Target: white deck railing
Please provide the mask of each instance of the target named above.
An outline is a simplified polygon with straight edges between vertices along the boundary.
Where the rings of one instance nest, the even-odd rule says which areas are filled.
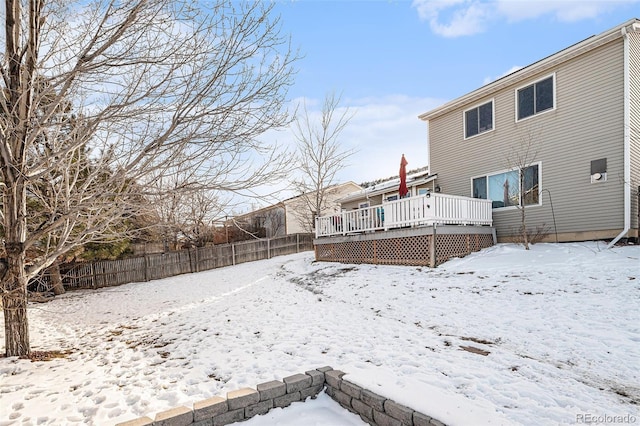
[[[331,216],[317,217],[316,222],[316,237],[343,235],[412,226],[431,226],[437,224],[472,225],[492,225],[492,201],[487,200],[433,193],[433,194],[407,198],[384,203],[381,205],[341,212]]]

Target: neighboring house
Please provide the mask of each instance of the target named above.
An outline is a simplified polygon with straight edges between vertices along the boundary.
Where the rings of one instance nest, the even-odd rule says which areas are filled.
[[[420,119],[428,123],[430,169],[437,174],[437,183],[443,193],[493,200],[493,221],[499,240],[506,241],[516,235],[520,228],[519,191],[525,191],[527,229],[545,232],[547,241],[560,241],[631,238],[638,238],[638,200],[640,189],[640,20],[633,19],[610,30],[587,39],[421,115]]]
[[[306,193],[283,201],[279,203],[233,218],[236,226],[243,227],[246,231],[255,233],[260,237],[265,237],[269,238],[300,233],[309,233],[314,231],[315,216],[307,202],[314,197],[316,193]],[[319,216],[330,215],[340,211],[340,204],[336,201],[348,194],[363,189],[354,182],[346,182],[346,183],[334,185],[325,189],[324,200]]]
[[[400,178],[396,177],[359,190],[351,193],[339,199],[342,210],[350,210],[380,205],[385,201],[393,201],[399,199],[399,190]],[[409,190],[408,196],[414,196],[426,194],[428,192],[437,192],[438,190],[435,185],[436,175],[429,175],[429,171],[426,167],[407,174],[407,186]]]
[[[234,233],[238,235],[240,240],[242,240],[253,237],[266,238],[277,237],[287,235],[285,221],[285,207],[283,203],[277,203],[277,204],[269,206],[240,215],[233,217],[226,222],[225,226],[231,229],[235,228]],[[244,232],[245,237],[241,236]]]
[[[333,185],[325,189],[323,200],[324,200],[319,212],[313,213],[310,206],[314,204],[315,192],[306,193],[289,199],[284,201],[287,233],[288,234],[313,232],[315,228],[315,220],[316,216],[323,216],[332,214],[340,211],[340,205],[338,200],[348,194],[362,189],[359,185],[351,181],[345,183]]]

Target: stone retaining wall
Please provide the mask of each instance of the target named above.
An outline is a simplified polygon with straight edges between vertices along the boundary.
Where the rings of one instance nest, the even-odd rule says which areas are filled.
[[[345,373],[338,370],[330,370],[325,373],[325,392],[346,409],[360,416],[362,420],[373,426],[445,426],[445,424],[433,418],[375,393],[343,379]]]
[[[314,398],[323,390],[343,407],[360,416],[362,420],[373,426],[445,426],[442,422],[399,404],[343,379],[344,372],[327,367],[317,369],[286,377],[280,381],[275,380],[257,385],[256,389],[245,388],[227,393],[226,398],[216,396],[196,403],[190,408],[184,406],[157,413],[154,419],[142,417],[115,425],[118,426],[185,426],[189,425],[206,426],[221,426],[246,420],[258,415],[267,413],[273,408],[284,408],[294,402],[305,401],[308,396]]]

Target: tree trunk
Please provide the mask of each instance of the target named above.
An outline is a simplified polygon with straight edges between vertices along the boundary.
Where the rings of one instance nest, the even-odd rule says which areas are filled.
[[[5,238],[6,271],[1,280],[3,306],[5,325],[5,356],[28,356],[30,352],[29,333],[27,313],[27,291],[28,277],[26,269],[26,251],[24,242],[26,233],[26,192],[24,181],[20,178],[12,179],[13,184],[5,189],[3,201]]]
[[[519,194],[520,202],[521,216],[521,220],[522,238],[523,244],[526,250],[529,250],[528,231],[527,233],[526,222],[525,204],[524,177],[524,168],[519,169],[519,184],[520,182],[519,190],[520,196]]]
[[[52,290],[55,295],[60,295],[65,293],[65,291],[62,280],[59,264],[56,261],[50,268],[50,274],[52,286]]]
[[[4,80],[6,85],[3,114],[5,115],[2,125],[3,136],[1,169],[3,184],[3,197],[2,201],[4,241],[6,256],[6,272],[1,280],[2,297],[5,326],[5,356],[28,356],[30,352],[29,334],[27,314],[27,292],[28,276],[25,268],[27,219],[26,197],[27,193],[25,165],[26,167],[26,143],[33,118],[31,114],[33,97],[31,84],[34,76],[37,52],[40,7],[42,2],[27,2],[32,19],[28,28],[29,36],[25,38],[22,17],[22,3],[18,0],[5,0],[5,69]],[[26,39],[25,46],[20,43]]]
[[[528,232],[526,226],[525,207],[523,206],[525,205],[521,206],[521,211],[522,231],[522,239],[523,245],[526,250],[529,250]]]
[[[30,354],[29,333],[27,314],[27,283],[23,272],[15,277],[15,267],[11,268],[11,261],[9,261],[9,270],[4,278],[4,291],[2,297],[5,327],[5,354],[7,357],[16,356],[27,356]]]
[[[28,356],[30,352],[29,333],[27,313],[27,285],[29,280],[26,269],[26,251],[24,242],[26,237],[26,188],[21,177],[15,178],[5,170],[4,176],[10,175],[13,184],[5,187],[3,200],[6,264],[6,271],[1,280],[3,308],[5,323],[5,356]]]

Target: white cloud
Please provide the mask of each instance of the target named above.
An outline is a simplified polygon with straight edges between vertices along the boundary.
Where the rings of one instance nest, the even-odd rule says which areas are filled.
[[[398,95],[379,98],[342,99],[341,108],[348,108],[355,114],[338,138],[345,150],[352,149],[357,150],[348,160],[348,165],[336,176],[339,182],[353,181],[359,183],[398,175],[401,155],[404,154],[409,162],[408,170],[428,165],[428,141],[427,124],[419,119],[419,115],[439,106],[447,101],[443,99],[419,98]],[[256,193],[265,194],[279,190],[283,191],[261,201],[263,205],[271,204],[294,195],[292,191],[286,190],[287,182],[283,182],[279,185],[257,188]],[[295,140],[291,131],[283,130],[265,135],[266,139],[278,142],[281,146],[286,147],[292,152],[295,148]],[[310,116],[319,118],[323,100],[306,98],[305,102]],[[302,100],[297,98],[294,103]]]
[[[485,85],[490,83],[501,78],[519,70],[523,68],[522,66],[512,66],[512,67],[502,74],[497,77],[493,77],[489,76],[484,78],[483,83]]]
[[[413,4],[422,20],[428,21],[433,32],[444,37],[456,37],[476,34],[484,31],[492,13],[492,8],[490,4],[477,1],[459,0],[439,0],[435,1],[425,0],[414,0]]]
[[[406,96],[391,96],[379,99],[358,99],[349,101],[350,107],[357,113],[344,131],[341,138],[346,147],[358,150],[350,159],[350,163],[340,174],[340,181],[352,180],[358,183],[387,177],[398,174],[401,155],[404,154],[409,162],[409,170],[428,165],[427,132],[427,124],[419,119],[419,115],[444,103],[446,101],[429,98],[413,98]]]
[[[559,22],[576,22],[582,20],[595,18],[622,5],[637,4],[639,0],[622,0],[618,1],[604,0],[585,1],[571,0],[552,1],[514,0],[494,0],[490,1],[470,0],[413,0],[412,6],[417,10],[420,19],[427,21],[435,34],[445,37],[455,37],[471,35],[483,32],[489,25],[492,20],[504,19],[510,22],[515,22],[547,16],[551,16]]]
[[[419,115],[445,103],[445,99],[417,98],[401,95],[393,95],[379,98],[342,99],[341,108],[348,108],[354,115],[338,138],[345,150],[352,149],[356,151],[348,160],[348,165],[338,175],[340,182],[352,180],[358,183],[394,175],[398,173],[401,155],[405,154],[410,164],[410,169],[428,165],[427,134],[427,124],[419,119]],[[320,117],[321,100],[305,99],[310,117]],[[279,141],[293,149],[295,141],[291,132],[280,132]],[[339,108],[336,113],[341,113]]]

